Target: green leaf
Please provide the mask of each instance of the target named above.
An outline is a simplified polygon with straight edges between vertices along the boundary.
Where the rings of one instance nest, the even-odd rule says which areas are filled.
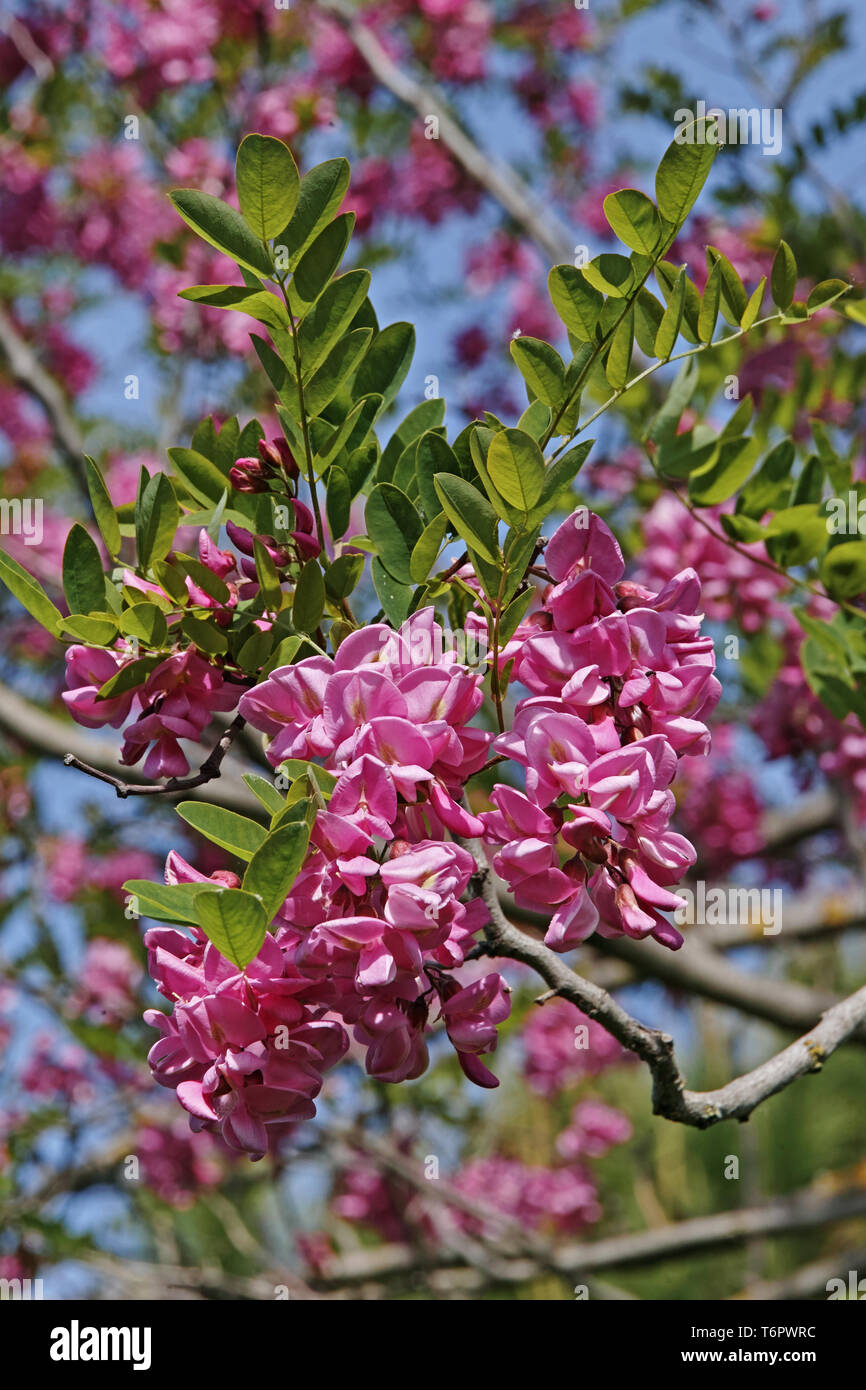
[[[754,408],[754,403],[751,393],[748,394],[740,401],[726,422],[720,434],[719,439],[738,437],[745,433],[752,419]]]
[[[184,575],[180,571],[179,567],[163,561],[155,561],[152,566],[152,571],[157,582],[160,586],[176,605],[185,606],[189,598],[185,583]]]
[[[662,217],[677,231],[683,225],[709,174],[718,146],[706,138],[716,130],[715,123],[702,119],[683,126],[664,154],[657,170],[655,180],[656,201]]]
[[[86,645],[104,647],[111,646],[117,637],[118,629],[117,621],[109,614],[92,614],[88,616],[82,615],[73,615],[67,618],[60,618],[60,630]]]
[[[260,898],[269,924],[282,905],[304,862],[309,842],[309,828],[301,822],[283,826],[271,832],[253,856],[243,877],[243,890]]]
[[[168,454],[179,476],[196,498],[206,506],[219,501],[225,490],[225,478],[216,464],[194,449],[170,448]]]
[[[683,312],[685,296],[685,269],[683,265],[679,271],[659,326],[654,345],[655,355],[661,360],[666,360],[672,353],[679,335]]]
[[[372,330],[368,328],[354,329],[340,339],[332,349],[324,362],[314,374],[304,388],[305,405],[310,416],[317,416],[330,403],[342,384],[348,380],[363,356],[372,337]]]
[[[544,508],[546,513],[546,504],[555,502],[561,492],[571,484],[582,466],[595,440],[585,440],[569,449],[551,464],[546,473],[539,505],[535,510],[532,519],[543,520],[538,515],[539,508]]]
[[[648,428],[647,437],[657,443],[674,438],[682,414],[691,399],[698,381],[698,367],[696,357],[690,356],[685,359],[671,385],[668,395]]]
[[[819,455],[812,455],[806,462],[800,474],[795,482],[791,497],[792,505],[820,502],[822,496],[825,476],[825,466]]]
[[[241,643],[237,652],[236,661],[242,670],[251,674],[257,674],[268,660],[272,652],[274,640],[274,631],[260,631],[253,626],[250,635]]]
[[[661,225],[657,210],[651,200],[639,190],[628,188],[606,195],[603,206],[607,221],[618,238],[631,249],[650,256],[658,244],[661,233]]]
[[[630,259],[617,253],[603,253],[586,264],[581,270],[585,281],[599,292],[617,298],[626,298],[635,285],[635,269]]]
[[[96,699],[107,699],[127,692],[141,685],[162,659],[162,655],[154,655],[127,662],[99,688]]]
[[[554,308],[569,332],[582,341],[592,343],[595,339],[595,331],[604,301],[601,293],[590,285],[578,269],[571,265],[563,264],[552,267],[548,277],[548,286]]]
[[[501,566],[498,544],[498,524],[495,512],[476,487],[462,478],[455,477],[446,473],[435,475],[434,485],[439,498],[452,526],[465,542],[485,560],[496,566]]]
[[[179,292],[179,297],[191,302],[243,313],[276,330],[287,329],[289,322],[286,310],[281,300],[274,294],[262,288],[254,289],[228,284],[224,284],[193,286]]]
[[[280,245],[285,246],[290,258],[290,265],[295,265],[307,247],[334,215],[341,204],[349,183],[350,167],[345,158],[335,158],[313,167],[301,179],[296,207],[290,220],[276,240],[275,251],[279,251]]]
[[[355,220],[355,213],[348,213],[336,218],[323,229],[301,257],[292,279],[290,295],[290,305],[295,312],[315,302],[326,286],[339,266],[350,240]]]
[[[807,300],[807,308],[810,314],[831,304],[843,295],[850,291],[851,287],[849,283],[839,279],[831,278],[818,283],[809,294]]]
[[[47,630],[53,635],[57,637],[62,617],[61,613],[51,601],[39,583],[15,560],[0,548],[0,579],[12,594],[33,617]]]
[[[100,469],[92,458],[84,455],[87,486],[96,522],[110,555],[115,558],[120,551],[122,540],[116,513]]]
[[[708,343],[712,341],[718,315],[721,293],[721,272],[720,263],[716,262],[708,276],[701,304],[698,321],[698,332],[699,340],[703,343]]]
[[[135,529],[139,563],[143,570],[147,571],[155,561],[165,559],[172,546],[176,530],[180,520],[180,511],[170,481],[164,473],[156,473],[148,482],[141,497],[140,505],[136,507]]]
[[[816,504],[802,504],[778,511],[764,530],[764,539],[768,555],[776,563],[784,566],[806,564],[825,549],[828,541],[827,519]]]
[[[487,469],[494,486],[507,503],[527,514],[535,505],[541,496],[545,475],[544,459],[539,445],[530,435],[519,429],[510,428],[496,433],[491,441],[487,457]],[[473,545],[484,557],[495,561],[495,556],[486,555],[478,545]]]
[[[145,602],[127,610],[120,618],[120,629],[126,635],[134,637],[144,642],[147,646],[160,648],[165,645],[167,638],[167,628],[165,616],[157,605]]]
[[[195,902],[199,925],[219,952],[240,970],[244,970],[258,954],[264,942],[268,921],[265,910],[258,898],[243,890],[224,888],[200,893]]]
[[[216,625],[214,621],[202,619],[188,613],[183,619],[181,625],[181,630],[197,648],[210,655],[224,655],[228,650],[228,640],[224,631]]]
[[[325,593],[324,581],[321,569],[315,559],[310,559],[302,568],[295,592],[292,609],[292,620],[294,627],[304,632],[314,632],[320,623],[324,611]]]
[[[377,473],[378,481],[392,481],[394,468],[405,448],[413,439],[417,439],[428,430],[433,430],[442,425],[445,414],[445,401],[441,398],[430,398],[421,402],[410,411],[390,439],[382,454]]]
[[[821,579],[831,596],[837,599],[847,600],[858,596],[866,592],[866,541],[856,540],[833,546],[822,559],[820,570]]]
[[[742,486],[751,472],[758,450],[758,442],[753,436],[722,441],[715,461],[689,475],[689,495],[692,501],[701,506],[715,506],[725,501]]]
[[[276,612],[281,608],[283,596],[280,579],[273,559],[263,542],[256,536],[254,540],[254,559],[256,574],[265,608],[269,611]]]
[[[634,303],[635,321],[635,338],[641,351],[648,357],[657,356],[655,345],[664,314],[664,310],[657,298],[643,285]]]
[[[696,287],[685,272],[685,266],[678,268],[667,262],[659,262],[654,269],[666,303],[669,304],[676,288],[679,275],[683,274],[684,295],[681,320],[679,326],[679,332],[689,342],[696,345],[699,341],[698,332],[698,323],[701,305],[701,297]]]
[[[615,390],[622,390],[627,384],[634,342],[634,313],[631,308],[615,330],[611,342],[605,364],[605,373],[610,386]]]
[[[748,302],[746,291],[738,273],[726,256],[715,247],[707,246],[707,256],[720,266],[721,285],[720,306],[723,317],[733,327],[739,327]]]
[[[303,320],[298,331],[298,337],[304,384],[325,360],[333,347],[346,331],[367,294],[370,282],[370,273],[366,270],[355,270],[339,276],[331,281],[312,309]]]
[[[198,921],[194,904],[199,894],[210,887],[209,883],[198,883],[170,885],[155,883],[148,880],[134,879],[123,883],[123,891],[137,898],[137,909],[142,915],[161,921],[192,924]]]
[[[415,330],[412,324],[407,322],[395,322],[384,329],[375,336],[357,372],[354,389],[357,395],[375,393],[383,395],[386,406],[392,402],[410,367],[415,348]]]
[[[800,647],[800,659],[804,675],[809,686],[818,699],[824,704],[837,719],[842,720],[860,703],[859,692],[854,689],[852,679],[847,663],[836,654],[830,652],[810,636]]]
[[[98,547],[82,525],[75,523],[70,530],[65,544],[62,562],[63,587],[70,613],[89,613],[100,610],[105,606],[105,577]]]
[[[552,419],[552,412],[549,406],[537,398],[529,404],[520,417],[516,427],[529,434],[535,439],[540,441],[546,434],[551,425]],[[566,430],[562,429],[557,432],[562,435]]]
[[[241,211],[247,224],[258,238],[268,240],[274,237],[286,226],[298,202],[300,178],[295,161],[288,147],[276,137],[253,133],[243,139],[238,150],[236,165],[236,184]]]
[[[207,803],[195,801],[186,801],[178,804],[176,808],[179,815],[195,830],[242,860],[249,861],[266,838],[266,831],[260,824],[238,813]]]
[[[437,559],[448,527],[448,519],[445,513],[441,511],[427,525],[413,548],[410,559],[410,573],[414,584],[424,583]]]
[[[544,341],[526,336],[521,336],[510,341],[510,353],[531,391],[543,403],[554,408],[560,403],[565,389],[565,366],[556,350]]]
[[[411,586],[398,582],[384,567],[379,557],[375,556],[371,566],[371,575],[374,588],[388,622],[396,628],[402,624],[408,615],[413,593]]]
[[[356,554],[343,554],[327,567],[324,577],[325,587],[328,597],[338,601],[346,597],[355,589],[363,573],[365,556]]]
[[[653,464],[661,476],[669,478],[684,478],[706,467],[717,457],[719,442],[711,428],[699,425],[682,433],[666,437],[660,441]]]
[[[792,251],[785,241],[781,240],[773,262],[770,280],[771,295],[778,308],[786,311],[792,303],[797,281],[797,265]]]
[[[243,774],[243,780],[271,816],[281,813],[285,805],[285,799],[272,783],[265,778],[257,774]]]
[[[437,473],[450,473],[457,477],[461,475],[460,463],[454,451],[442,435],[433,430],[428,430],[418,439],[415,457],[416,473],[421,504],[426,517],[430,520],[442,512],[442,506],[437,492],[434,486],[434,479]]]
[[[749,299],[740,322],[740,326],[744,331],[748,331],[756,321],[760,311],[766,287],[766,277],[762,277]]]
[[[336,542],[344,536],[349,525],[351,504],[351,491],[348,477],[344,470],[337,465],[332,465],[328,472],[326,490],[326,514],[332,537]]]
[[[385,569],[402,585],[412,585],[411,553],[422,532],[422,522],[413,504],[406,494],[392,484],[386,482],[376,484],[369,496],[365,510],[365,519],[369,536],[376,546],[379,558]]]
[[[737,512],[759,521],[767,511],[784,504],[790,492],[790,477],[795,458],[795,450],[792,440],[784,439],[769,452],[739,498],[737,504]]]
[[[270,258],[265,248],[238,212],[228,204],[208,193],[185,189],[172,191],[169,196],[180,216],[206,242],[233,259],[240,266],[258,275],[269,277],[272,273]]]
[[[505,645],[511,638],[525,614],[534,595],[534,589],[530,586],[526,591],[512,600],[502,615],[499,626],[499,637],[501,645]]]

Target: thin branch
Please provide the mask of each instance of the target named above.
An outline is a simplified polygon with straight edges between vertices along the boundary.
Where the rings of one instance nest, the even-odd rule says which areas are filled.
[[[83,497],[90,502],[83,459],[84,445],[80,432],[60,387],[42,365],[31,347],[20,334],[6,311],[0,308],[0,350],[6,358],[12,378],[40,403],[47,416],[55,442],[70,468],[77,486]]]
[[[117,751],[115,745],[107,739],[88,734],[76,726],[47,713],[6,686],[0,685],[0,725],[8,734],[38,755],[64,760],[70,749],[74,750],[71,766],[84,765],[92,769],[91,776],[101,772],[109,775],[99,780],[116,781]],[[202,784],[190,788],[194,796],[243,812],[262,809],[257,799],[234,771],[221,773],[218,795],[214,789]],[[152,783],[155,791],[165,791],[165,787]]]
[[[601,1270],[642,1266],[663,1260],[690,1256],[697,1252],[730,1248],[757,1236],[784,1235],[866,1215],[866,1189],[856,1188],[829,1195],[811,1186],[759,1206],[728,1211],[591,1242],[576,1242],[552,1248],[548,1261],[565,1278],[583,1280]],[[320,1275],[310,1277],[311,1286],[322,1289],[334,1289],[377,1279],[410,1274],[418,1269],[443,1270],[456,1262],[453,1252],[434,1250],[420,1255],[404,1246],[394,1244],[348,1252],[328,1262]],[[499,1282],[517,1284],[535,1277],[542,1271],[530,1257],[503,1261],[497,1271]]]
[[[118,797],[122,799],[132,796],[168,795],[196,788],[219,777],[221,772],[221,765],[236,735],[246,725],[243,716],[237,715],[222,735],[196,774],[185,778],[172,777],[166,783],[150,783],[134,784],[101,769],[88,764],[72,753],[66,752],[63,763],[114,787]]]
[[[450,112],[432,84],[409,75],[389,55],[374,32],[358,16],[356,11],[343,0],[317,0],[313,7],[338,23],[366,62],[377,81],[424,120],[431,116],[437,118],[439,138],[469,176],[495,198],[552,262],[571,261],[573,254],[573,238],[560,221],[543,211],[544,201],[509,166],[478,146]]]

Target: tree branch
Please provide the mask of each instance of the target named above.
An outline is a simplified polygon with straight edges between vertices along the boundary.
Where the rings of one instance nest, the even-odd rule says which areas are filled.
[[[558,220],[541,211],[542,201],[510,167],[479,147],[449,111],[433,85],[410,76],[389,55],[374,32],[359,18],[356,11],[343,0],[314,0],[314,8],[337,22],[370,68],[377,81],[424,120],[431,115],[438,120],[439,137],[463,169],[501,205],[552,262],[571,261],[573,254],[573,237]]]
[[[108,775],[99,780],[116,781],[117,748],[110,740],[86,733],[77,726],[48,714],[6,686],[0,685],[0,725],[8,734],[38,755],[64,760],[70,755],[75,761],[73,765],[85,762],[95,776],[98,770]],[[203,784],[191,788],[193,796],[245,813],[261,810],[260,804],[235,770],[221,774],[218,791]],[[154,790],[165,791],[164,787],[154,785]]]
[[[827,1057],[866,1021],[866,986],[830,1008],[810,1031],[771,1059],[719,1089],[705,1092],[688,1091],[675,1057],[673,1039],[661,1030],[650,1028],[636,1020],[605,990],[576,974],[559,955],[509,922],[500,904],[495,878],[479,841],[464,840],[477,862],[476,890],[489,909],[491,921],[486,930],[488,955],[514,959],[531,966],[557,995],[575,1004],[583,1013],[596,1020],[627,1049],[647,1064],[652,1078],[653,1112],[666,1118],[702,1129],[727,1119],[746,1120],[760,1103],[806,1074],[820,1070]]]
[[[866,1215],[866,1189],[856,1188],[830,1195],[810,1187],[753,1208],[742,1208],[590,1242],[573,1242],[550,1249],[549,1263],[562,1277],[581,1281],[601,1270],[635,1267],[667,1259],[687,1257],[697,1252],[725,1249],[757,1236],[784,1235]],[[411,1273],[419,1268],[442,1270],[458,1262],[451,1251],[431,1250],[422,1256],[405,1246],[393,1244],[347,1252],[328,1262],[320,1275],[310,1277],[310,1285],[321,1290]],[[503,1261],[496,1272],[500,1283],[520,1283],[538,1276],[541,1268],[529,1257]]]
[[[132,795],[169,795],[194,789],[220,776],[222,762],[236,735],[245,725],[245,719],[238,714],[222,735],[196,774],[183,778],[172,777],[164,783],[151,783],[133,784],[100,768],[88,764],[72,753],[67,752],[62,759],[65,764],[114,787],[118,797],[124,799]]]
[[[84,446],[80,432],[60,387],[39,361],[32,348],[20,334],[6,311],[0,306],[0,350],[6,358],[12,378],[41,405],[49,421],[55,442],[70,468],[79,491],[90,504],[83,458]]]

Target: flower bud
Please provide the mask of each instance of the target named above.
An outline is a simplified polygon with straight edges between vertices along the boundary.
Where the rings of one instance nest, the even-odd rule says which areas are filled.
[[[260,460],[252,457],[237,459],[230,470],[229,477],[232,487],[236,490],[243,493],[260,493],[269,490],[264,470]]]
[[[282,472],[294,481],[299,475],[299,467],[285,439],[280,437],[270,441],[261,438],[258,445],[258,452],[263,465]]]

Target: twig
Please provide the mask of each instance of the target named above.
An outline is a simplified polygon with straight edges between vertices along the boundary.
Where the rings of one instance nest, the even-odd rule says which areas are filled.
[[[63,759],[65,765],[70,766],[114,787],[118,797],[122,799],[132,795],[167,795],[196,788],[220,776],[222,762],[236,735],[246,725],[242,715],[237,715],[221,737],[195,775],[184,778],[171,778],[164,784],[148,783],[132,784],[99,768],[91,766],[72,753],[67,753]]]
[[[40,403],[48,418],[56,444],[66,459],[81,495],[90,502],[83,459],[84,445],[77,425],[69,409],[62,391],[57,383],[43,367],[30,346],[20,334],[6,311],[0,308],[0,350],[5,356],[13,379]]]

